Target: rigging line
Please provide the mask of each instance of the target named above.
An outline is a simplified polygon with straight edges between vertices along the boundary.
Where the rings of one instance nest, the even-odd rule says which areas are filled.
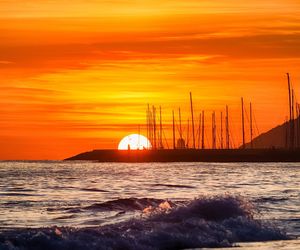
[[[229,131],[231,135],[230,138],[230,142],[232,146],[231,148],[236,148],[235,140],[234,139],[234,135],[231,128],[230,127]]]
[[[236,145],[236,143],[235,138],[236,140],[234,133],[231,131],[237,131],[235,126],[234,125],[233,121],[232,123],[232,118],[233,117],[229,116],[229,125],[230,123],[229,130],[230,138],[229,138],[232,143],[232,147],[233,145],[235,149]]]
[[[187,121],[187,130],[186,141],[185,141],[186,143],[187,149],[189,145],[189,140],[191,135],[190,134],[190,129],[189,118]]]
[[[199,149],[200,149],[200,145],[201,133],[201,111],[200,114],[197,128],[196,137],[195,136],[196,140],[196,145],[199,145],[195,147]]]
[[[220,132],[219,134],[217,130],[216,133],[216,135],[219,143],[219,147],[221,150],[221,139]]]
[[[245,125],[250,125],[250,121],[249,116],[251,115],[248,115],[246,108],[244,108],[244,112],[245,112],[248,124]]]
[[[175,123],[175,127],[179,135],[180,135],[180,134],[182,131],[182,135],[184,133],[184,129],[183,127],[181,132],[180,131],[180,123],[179,125],[176,119],[177,118],[174,118]]]
[[[244,113],[245,112],[247,123],[246,125],[250,127],[251,126],[250,121],[250,117],[249,119],[250,115],[249,116],[245,107],[244,111],[245,109]],[[251,142],[251,135],[249,135],[250,139],[249,137],[249,142]],[[245,130],[248,131],[248,129]],[[246,141],[245,143],[247,143]]]
[[[175,123],[175,127],[177,131],[179,134],[180,136],[180,125],[178,124],[176,124],[176,118],[174,119]],[[183,130],[181,131],[183,135],[185,131],[185,129],[184,124],[181,128]],[[183,136],[182,139],[184,139]]]
[[[196,144],[196,148],[198,148],[199,150],[200,146],[200,142],[201,132],[201,128],[198,127],[196,133],[196,139],[197,137]]]
[[[254,120],[255,128],[257,131],[257,136],[261,135],[260,134],[260,130],[259,132],[258,126],[256,121],[256,117],[254,112],[253,111],[253,116]]]
[[[205,134],[206,144],[206,148],[210,148],[210,141],[207,134],[206,130],[205,129]]]
[[[298,103],[297,94],[296,96],[296,91],[294,91],[294,100],[296,104]]]
[[[180,128],[178,124],[176,124],[176,120],[175,118],[175,122],[176,126],[175,124],[176,130],[180,135]]]
[[[180,126],[177,124],[175,127],[177,128],[177,132],[179,133],[180,136]],[[182,124],[182,134],[184,134],[185,130],[184,126]],[[185,139],[183,137],[182,135],[182,139]],[[175,121],[176,123],[176,120]]]
[[[196,146],[198,144],[199,132],[199,128],[197,128],[195,136],[196,139],[197,137]],[[198,146],[194,147],[197,148],[197,147]]]
[[[201,133],[202,119],[202,115],[200,111],[199,118],[199,122],[198,127],[199,131],[198,136],[198,141],[197,139],[198,143],[198,149],[202,148],[201,147]]]
[[[166,137],[165,134],[164,129],[163,131],[163,136],[165,140],[167,147],[167,149],[169,149],[169,145]]]
[[[231,135],[230,138],[229,137],[232,147],[232,148],[236,148],[237,146],[236,145],[235,134],[232,132],[234,131],[232,127],[232,124],[229,129],[229,134]]]
[[[294,99],[297,103],[297,100],[296,91],[294,91]],[[290,84],[292,90],[294,90],[293,81],[292,83],[292,79],[290,82],[291,86]]]

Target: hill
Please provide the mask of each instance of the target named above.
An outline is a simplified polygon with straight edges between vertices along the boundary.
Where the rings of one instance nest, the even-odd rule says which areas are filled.
[[[253,142],[253,148],[258,149],[279,148],[286,148],[289,143],[289,138],[290,122],[285,122],[285,123],[274,128],[264,133],[253,139],[252,144]],[[299,124],[300,118],[299,118],[295,120],[295,132],[297,129],[297,124]],[[251,143],[247,143],[245,148],[251,148]],[[296,132],[295,133],[295,145],[297,145],[297,142],[296,137],[298,136]]]

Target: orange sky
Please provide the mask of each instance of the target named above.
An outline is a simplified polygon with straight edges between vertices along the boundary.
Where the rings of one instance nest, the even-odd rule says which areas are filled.
[[[171,139],[170,125],[172,109],[182,108],[184,121],[189,118],[189,91],[193,92],[196,117],[203,108],[207,114],[207,136],[209,142],[211,113],[214,109],[218,115],[228,103],[231,114],[231,127],[235,145],[241,144],[240,121],[240,97],[244,96],[247,107],[252,100],[259,131],[263,132],[284,121],[288,110],[285,72],[290,72],[295,89],[299,94],[300,88],[300,0],[250,1],[246,3],[230,0],[203,1],[189,0],[182,1],[170,0],[161,1],[155,0],[110,0],[106,1],[86,0],[38,0],[32,1],[0,0],[0,159],[61,159],[83,151],[99,148],[116,148],[123,136],[138,131],[138,126],[145,124],[145,111],[147,103],[162,106],[164,127],[167,138]]]

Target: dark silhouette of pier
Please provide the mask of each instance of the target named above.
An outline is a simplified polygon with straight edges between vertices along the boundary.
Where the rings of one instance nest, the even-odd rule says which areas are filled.
[[[165,149],[159,150],[96,150],[84,153],[71,157],[65,160],[83,160],[103,162],[300,162],[300,150],[272,149],[222,149],[224,150],[216,149],[174,149]]]

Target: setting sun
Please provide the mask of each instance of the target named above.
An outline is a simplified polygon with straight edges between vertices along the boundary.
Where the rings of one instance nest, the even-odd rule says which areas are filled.
[[[151,148],[151,144],[149,140],[144,136],[139,134],[132,134],[123,138],[120,142],[118,146],[118,149],[121,150],[136,150],[149,149]]]

